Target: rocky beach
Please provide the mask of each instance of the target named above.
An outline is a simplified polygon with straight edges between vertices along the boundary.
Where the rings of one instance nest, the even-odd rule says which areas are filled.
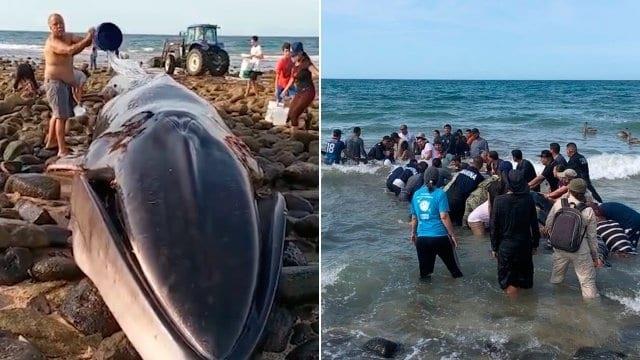
[[[99,292],[75,264],[71,247],[71,232],[67,229],[70,213],[71,181],[76,171],[66,170],[64,164],[80,164],[83,154],[91,143],[92,126],[104,103],[100,93],[113,75],[105,68],[96,70],[88,79],[82,104],[87,111],[85,115],[68,119],[65,139],[73,150],[75,158],[58,160],[54,151],[42,149],[50,115],[50,108],[45,98],[25,99],[14,93],[12,76],[19,61],[0,58],[0,183],[0,196],[0,359],[140,359],[104,303]],[[273,96],[273,73],[267,73],[259,79],[259,96],[244,97],[246,82],[235,77],[215,78],[210,76],[192,77],[179,73],[174,78],[214,106],[232,132],[248,146],[264,173],[264,180],[255,188],[258,195],[278,191],[284,195],[288,209],[287,228],[282,272],[276,301],[265,329],[258,359],[318,359],[318,330],[319,191],[318,100],[310,107],[307,120],[311,130],[291,132],[287,126],[275,126],[265,119],[268,102]],[[37,80],[42,83],[43,64],[26,58],[36,70]]]

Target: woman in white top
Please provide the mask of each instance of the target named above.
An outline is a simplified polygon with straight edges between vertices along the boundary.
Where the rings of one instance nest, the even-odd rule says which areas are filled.
[[[251,42],[250,57],[251,70],[249,74],[249,81],[245,93],[245,97],[248,97],[251,89],[253,89],[255,96],[258,96],[258,93],[256,84],[258,76],[262,74],[260,70],[260,62],[264,57],[261,47],[258,42],[258,36],[253,35],[250,41]]]

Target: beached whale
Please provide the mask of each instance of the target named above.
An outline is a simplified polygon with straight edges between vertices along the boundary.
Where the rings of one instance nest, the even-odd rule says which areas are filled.
[[[255,199],[253,182],[260,181],[261,172],[246,146],[232,134],[212,106],[169,77],[163,75],[131,84],[103,107],[97,119],[92,142],[82,166],[84,171],[74,178],[71,203],[71,221],[74,255],[79,266],[95,284],[123,330],[141,356],[146,359],[247,359],[257,346],[273,302],[281,268],[286,209],[283,197],[277,193],[265,198]]]

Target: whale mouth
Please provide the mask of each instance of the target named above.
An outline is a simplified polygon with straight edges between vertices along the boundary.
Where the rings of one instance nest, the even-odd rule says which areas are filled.
[[[200,350],[207,345],[199,343],[187,328],[176,323],[175,318],[167,311],[149,283],[141,266],[126,231],[120,200],[109,171],[82,173],[75,177],[73,185],[72,212],[70,226],[73,232],[74,255],[81,269],[92,279],[114,316],[140,354],[150,354],[157,359],[167,359],[184,358],[188,359],[239,358],[249,356],[257,345],[272,304],[280,274],[286,210],[283,197],[278,193],[268,198],[257,201],[260,223],[261,246],[260,253],[262,258],[258,283],[252,304],[252,312],[245,320],[244,329],[231,348],[223,355]]]

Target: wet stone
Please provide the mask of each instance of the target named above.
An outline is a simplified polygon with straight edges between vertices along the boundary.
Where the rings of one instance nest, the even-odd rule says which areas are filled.
[[[369,352],[385,358],[393,358],[401,346],[397,343],[383,338],[377,337],[371,339],[364,344],[363,349]]]
[[[284,248],[283,262],[283,266],[305,266],[309,264],[305,256],[302,252],[293,242],[289,241],[285,241]]]
[[[263,347],[263,351],[270,352],[281,352],[285,350],[289,341],[289,338],[293,332],[292,328],[296,319],[289,311],[284,308],[278,307],[273,307],[265,328],[264,333],[265,341]]]
[[[34,197],[43,199],[56,200],[60,198],[60,182],[52,177],[40,174],[15,174],[8,179],[5,185],[5,192],[10,193],[17,192],[24,196]]]
[[[3,255],[0,255],[0,285],[13,285],[29,278],[28,271],[32,263],[32,256],[29,250],[25,248],[18,248],[14,247],[6,250]]]
[[[44,360],[45,356],[34,346],[28,342],[7,337],[0,337],[0,359],[13,360]]]
[[[315,360],[319,359],[319,353],[320,349],[319,344],[319,339],[315,339],[307,342],[297,347],[288,354],[285,359],[288,360]]]
[[[60,256],[55,256],[42,259],[36,262],[31,269],[31,274],[35,281],[72,280],[78,279],[84,275],[73,259]]]
[[[97,289],[89,280],[85,278],[76,285],[67,296],[63,302],[59,311],[62,316],[66,320],[82,333],[88,335],[99,333],[104,337],[109,336],[116,332],[120,329],[115,319],[102,299]]]

